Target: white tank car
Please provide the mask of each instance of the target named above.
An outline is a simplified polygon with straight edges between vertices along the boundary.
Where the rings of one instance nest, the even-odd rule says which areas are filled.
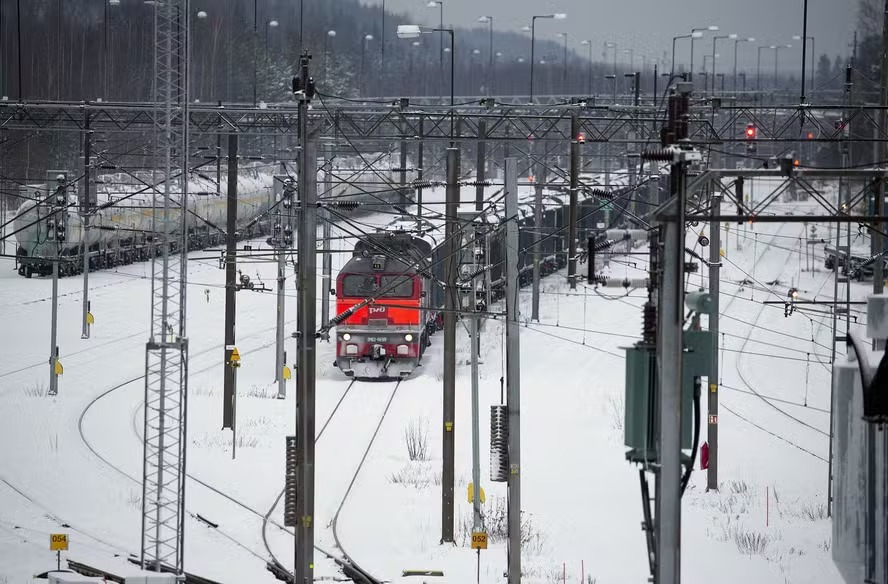
[[[161,227],[153,225],[153,192],[145,184],[153,184],[150,174],[132,175],[114,174],[100,177],[97,183],[96,206],[98,210],[91,216],[87,233],[91,269],[101,269],[148,259],[152,251],[150,244],[151,233]],[[18,269],[21,275],[29,277],[34,274],[47,275],[51,273],[53,263],[47,259],[58,255],[67,260],[60,263],[60,275],[72,275],[82,271],[83,219],[78,211],[76,194],[72,186],[63,197],[70,206],[66,213],[52,214],[53,205],[62,202],[42,184],[25,187],[27,197],[34,200],[23,203],[16,213],[13,226],[16,232]],[[188,210],[186,225],[189,235],[189,248],[198,248],[221,243],[226,222],[227,205],[226,178],[223,174],[221,195],[217,195],[215,181],[193,176],[189,181]],[[247,168],[240,171],[238,179],[238,226],[242,227],[267,210],[274,201],[271,173]],[[64,242],[57,242],[54,235],[55,227],[54,220],[64,226]],[[181,210],[176,206],[170,210],[170,218],[177,226]],[[177,206],[181,193],[174,193],[173,200]]]

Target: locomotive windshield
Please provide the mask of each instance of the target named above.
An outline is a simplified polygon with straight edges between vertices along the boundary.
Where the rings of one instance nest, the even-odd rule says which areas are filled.
[[[389,276],[383,275],[381,278],[381,288],[385,291],[383,297],[408,298],[413,296],[413,278],[410,276]]]
[[[347,297],[363,297],[373,295],[377,290],[376,278],[375,275],[368,275],[352,274],[344,277],[343,282],[343,295]]]

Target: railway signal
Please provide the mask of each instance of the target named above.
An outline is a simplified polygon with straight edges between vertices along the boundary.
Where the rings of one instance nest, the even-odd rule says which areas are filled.
[[[753,123],[748,123],[746,128],[745,135],[747,142],[747,152],[751,153],[755,153],[757,150],[756,140],[757,138],[757,128]]]

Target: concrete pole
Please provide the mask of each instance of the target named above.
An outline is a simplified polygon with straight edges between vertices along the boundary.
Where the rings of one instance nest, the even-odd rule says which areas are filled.
[[[442,480],[442,530],[441,543],[454,541],[454,503],[455,449],[454,430],[455,408],[456,326],[456,312],[459,307],[457,284],[457,255],[456,251],[457,211],[459,200],[458,171],[458,149],[452,147],[447,149],[446,157],[447,184],[446,188],[445,261],[445,282],[444,351],[443,406],[443,457]]]
[[[226,242],[226,275],[224,329],[225,345],[224,355],[223,418],[223,428],[231,428],[235,433],[236,383],[236,368],[231,365],[231,357],[235,343],[237,275],[236,252],[237,254],[236,242],[238,154],[238,134],[228,134],[228,176]]]
[[[406,132],[408,124],[405,119],[401,124],[400,154],[399,161],[399,174],[400,190],[398,200],[400,205],[408,205],[407,189],[407,139]]]
[[[302,148],[300,153],[298,171],[301,226],[299,230],[298,259],[298,350],[296,420],[297,441],[300,452],[297,479],[297,512],[296,541],[295,582],[314,583],[315,448],[316,331],[317,327],[316,301],[317,285],[316,274],[317,202],[317,138],[308,134],[307,101],[299,102],[299,135]],[[307,57],[302,56],[302,79],[307,82],[309,78]]]
[[[521,522],[520,429],[520,391],[519,292],[518,251],[519,242],[518,231],[517,162],[515,158],[510,157],[505,159],[506,267],[506,308],[507,314],[506,333],[507,387],[507,400],[509,420],[508,451],[509,468],[508,485],[508,584],[521,584],[521,543],[520,526]]]
[[[277,248],[277,287],[276,310],[276,344],[275,379],[278,385],[278,399],[284,399],[286,395],[286,384],[282,374],[286,363],[285,348],[285,301],[286,261],[287,252],[290,246],[286,239],[291,231],[290,218],[292,214],[292,189],[288,183],[282,190],[282,201],[277,211],[278,239],[275,243]]]
[[[82,339],[90,339],[90,326],[88,322],[89,306],[89,290],[88,286],[89,270],[89,229],[90,213],[92,209],[92,202],[90,198],[90,162],[91,142],[90,119],[88,111],[85,111],[84,116],[85,123],[83,141],[84,171],[82,189],[80,197],[82,225],[82,255],[83,283],[82,306]]]
[[[888,86],[888,0],[884,1],[882,43],[880,59],[881,63],[880,95],[879,128],[884,128],[888,127]],[[883,260],[880,256],[874,264],[873,294],[882,294],[884,287],[884,279]],[[875,199],[874,215],[882,215],[886,193],[886,182],[884,178],[878,182],[876,190],[877,195]],[[883,238],[881,234],[881,223],[876,223],[871,234],[872,253],[874,256],[883,252]],[[883,164],[888,157],[888,143],[881,139],[878,143],[878,151],[877,164]],[[877,345],[884,345],[884,339],[881,343],[874,341],[874,348],[881,348]]]
[[[719,358],[719,318],[721,249],[721,224],[719,220],[722,197],[720,193],[712,191],[711,210],[712,220],[710,224],[709,290],[712,300],[712,308],[709,318],[709,330],[711,331],[713,347],[709,381],[708,404],[708,425],[709,465],[707,471],[707,490],[718,490],[718,420]]]
[[[58,308],[58,288],[59,266],[60,259],[58,251],[58,243],[56,256],[53,262],[52,281],[52,302],[51,325],[50,354],[49,362],[50,374],[50,378],[49,395],[58,395],[58,376],[56,372],[56,364],[58,359],[57,334]]]
[[[478,183],[476,187],[475,210],[479,212],[483,211],[484,197],[484,187],[482,184],[486,179],[486,142],[487,124],[484,119],[479,122],[477,149],[476,176]]]
[[[470,318],[471,373],[472,381],[471,391],[472,407],[472,469],[473,495],[473,531],[480,531],[482,526],[481,519],[480,480],[480,435],[479,392],[479,372],[478,368],[479,350],[479,326],[480,314],[473,314]]]
[[[578,138],[579,130],[579,123],[577,111],[571,111],[570,170],[569,213],[568,246],[568,282],[571,290],[576,289],[577,255],[578,188],[579,184],[580,156],[580,146]]]
[[[419,138],[417,148],[417,180],[421,183],[424,176],[424,116],[420,115],[418,123],[419,125]],[[423,188],[421,186],[416,188],[417,220],[422,221]]]
[[[660,465],[658,487],[659,506],[656,525],[657,559],[655,581],[659,584],[678,584],[680,580],[681,509],[681,440],[682,322],[683,279],[682,274],[684,213],[680,210],[684,204],[684,197],[680,192],[673,195],[676,205],[675,210],[681,218],[676,221],[669,221],[664,224],[664,256],[661,295],[658,351],[660,408],[659,415],[660,424],[659,437]],[[679,189],[684,189],[684,181],[681,177]],[[682,170],[673,169],[673,173],[683,174]]]
[[[543,191],[543,185],[546,180],[545,155],[542,160],[537,163],[537,170],[535,174],[534,225],[533,266],[532,297],[532,312],[531,319],[539,322],[539,316],[541,265],[541,259],[542,247],[540,243],[542,227],[543,205],[542,201]]]

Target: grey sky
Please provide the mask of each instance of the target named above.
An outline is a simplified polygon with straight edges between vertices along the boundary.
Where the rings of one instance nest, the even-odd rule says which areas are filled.
[[[580,39],[593,39],[593,57],[600,61],[603,41],[616,41],[620,49],[634,47],[637,63],[641,54],[651,57],[662,57],[663,51],[671,52],[672,36],[688,33],[690,28],[714,24],[720,26],[719,34],[737,33],[742,37],[756,37],[756,42],[750,45],[793,44],[793,49],[780,51],[781,68],[800,67],[801,57],[799,42],[791,40],[792,35],[801,35],[803,0],[475,0],[444,0],[444,22],[458,26],[483,26],[476,22],[480,14],[494,15],[496,29],[516,31],[529,22],[532,15],[565,12],[569,19],[561,21],[537,21],[537,37],[555,39],[555,32],[565,31],[569,33],[570,46],[586,56],[588,48],[579,46]],[[837,54],[848,55],[856,20],[857,0],[809,0],[808,35],[814,37],[817,56],[825,52],[832,58]],[[410,14],[421,24],[437,24],[439,10],[425,6],[428,0],[386,0],[386,10]],[[733,42],[719,40],[719,68],[733,66]],[[741,44],[738,59],[741,67],[752,69],[756,66],[756,49]],[[701,62],[699,54],[712,52],[711,35],[695,42],[695,65]],[[688,61],[688,41],[680,39],[675,62]],[[763,62],[773,68],[773,51],[762,51]],[[382,0],[361,0],[367,3],[380,4]],[[628,53],[619,56],[628,65]]]

